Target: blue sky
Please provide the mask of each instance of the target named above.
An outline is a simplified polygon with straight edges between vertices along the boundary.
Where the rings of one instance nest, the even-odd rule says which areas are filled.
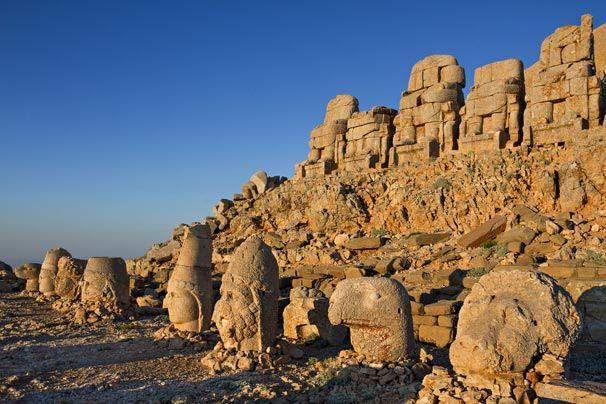
[[[322,120],[325,103],[338,92],[355,94],[364,110],[376,104],[397,107],[401,91],[405,89],[411,67],[418,59],[433,53],[452,53],[466,69],[469,86],[476,66],[515,56],[529,65],[537,59],[541,40],[560,25],[578,24],[582,13],[593,13],[596,27],[606,21],[606,1],[510,1],[496,8],[483,1],[382,2],[334,1],[47,1],[5,0],[0,2],[0,148],[2,152],[0,176],[0,259],[13,264],[31,260],[41,261],[46,250],[59,244],[79,257],[106,255],[129,257],[142,255],[152,243],[167,239],[174,225],[206,217],[214,201],[236,193],[252,172],[262,168],[272,175],[292,175],[294,164],[306,158],[309,131]]]

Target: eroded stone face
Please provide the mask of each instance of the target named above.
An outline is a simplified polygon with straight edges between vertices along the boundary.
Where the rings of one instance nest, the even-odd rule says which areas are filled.
[[[48,251],[42,264],[39,277],[39,291],[47,296],[51,296],[55,294],[55,280],[58,269],[58,262],[61,257],[66,256],[71,257],[71,254],[66,250],[62,248],[55,248]]]
[[[185,331],[199,332],[209,329],[212,315],[212,287],[211,270],[212,242],[209,226],[200,224],[186,229],[177,263],[167,286],[167,294],[164,300],[164,306],[168,309],[169,317],[175,328]]]
[[[83,276],[82,291],[81,293],[83,302],[106,299],[116,304],[123,305],[128,305],[130,300],[129,289],[129,279],[124,260],[116,257],[112,258],[108,257],[91,257],[88,261]]]
[[[80,282],[86,266],[87,261],[66,256],[59,258],[58,265],[58,270],[55,281],[55,292],[60,297],[72,300],[79,298],[81,289]]]
[[[284,326],[284,336],[291,339],[305,341],[317,338],[321,338],[333,345],[338,345],[342,343],[347,333],[346,327],[341,326],[333,326],[328,319],[328,313],[329,301],[320,290],[313,288],[309,289],[303,286],[291,289],[290,294],[290,301],[289,305],[285,307],[283,314]]]
[[[14,270],[15,274],[18,278],[25,279],[26,283],[25,290],[29,292],[39,292],[39,276],[41,268],[41,265],[37,263],[27,263],[21,265]]]
[[[364,355],[367,359],[375,361],[395,361],[401,359],[414,359],[418,355],[414,339],[410,301],[406,290],[399,282],[386,278],[353,278],[339,282],[330,299],[329,319],[333,325],[344,325],[349,326],[352,346],[356,352]]]
[[[217,302],[213,315],[213,319],[218,329],[225,348],[246,351],[263,351],[275,342],[277,332],[279,285],[279,275],[278,266],[270,248],[258,236],[252,236],[239,246],[233,255],[227,271],[223,276],[221,288],[221,299]]]
[[[454,368],[459,373],[493,375],[524,372],[542,361],[555,359],[562,361],[567,357],[571,346],[579,335],[581,321],[570,296],[554,279],[540,272],[514,270],[493,272],[482,277],[465,300],[459,316],[456,338],[450,349],[450,358]]]

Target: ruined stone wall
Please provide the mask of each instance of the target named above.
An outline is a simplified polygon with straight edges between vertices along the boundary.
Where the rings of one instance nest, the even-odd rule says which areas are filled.
[[[339,95],[328,104],[325,122],[312,131],[308,159],[296,166],[295,178],[319,177],[333,173],[356,172],[361,170],[391,168],[405,163],[422,161],[450,154],[491,151],[508,148],[517,150],[549,145],[563,145],[588,136],[589,130],[602,127],[606,104],[606,82],[604,78],[606,63],[606,24],[593,31],[593,16],[583,14],[580,25],[562,26],[542,42],[538,62],[524,70],[521,60],[509,59],[476,68],[473,85],[465,101],[462,90],[466,83],[464,70],[452,55],[431,55],[417,62],[412,69],[407,90],[402,95],[398,113],[385,107],[377,107],[365,112],[357,112],[358,99],[350,95]],[[346,113],[333,120],[328,118],[331,105],[342,105],[346,107]]]

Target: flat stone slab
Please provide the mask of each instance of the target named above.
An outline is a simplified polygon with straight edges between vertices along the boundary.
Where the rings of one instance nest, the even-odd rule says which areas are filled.
[[[457,242],[461,247],[468,248],[473,248],[478,247],[491,240],[504,231],[507,223],[507,217],[498,215],[477,227],[473,230],[460,237]]]

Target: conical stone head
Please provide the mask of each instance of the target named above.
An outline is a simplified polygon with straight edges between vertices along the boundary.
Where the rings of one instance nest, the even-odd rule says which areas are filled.
[[[200,224],[186,229],[176,267],[171,274],[167,287],[167,294],[164,300],[164,307],[168,309],[170,322],[179,330],[195,332],[199,332],[209,329],[212,315],[213,298],[211,272],[212,243],[209,226]]]
[[[225,347],[245,351],[263,351],[275,342],[277,331],[279,287],[279,272],[277,263],[270,248],[258,236],[251,236],[237,248],[233,255],[229,266],[223,277],[221,288],[221,297],[215,308],[213,319],[216,324]]]

